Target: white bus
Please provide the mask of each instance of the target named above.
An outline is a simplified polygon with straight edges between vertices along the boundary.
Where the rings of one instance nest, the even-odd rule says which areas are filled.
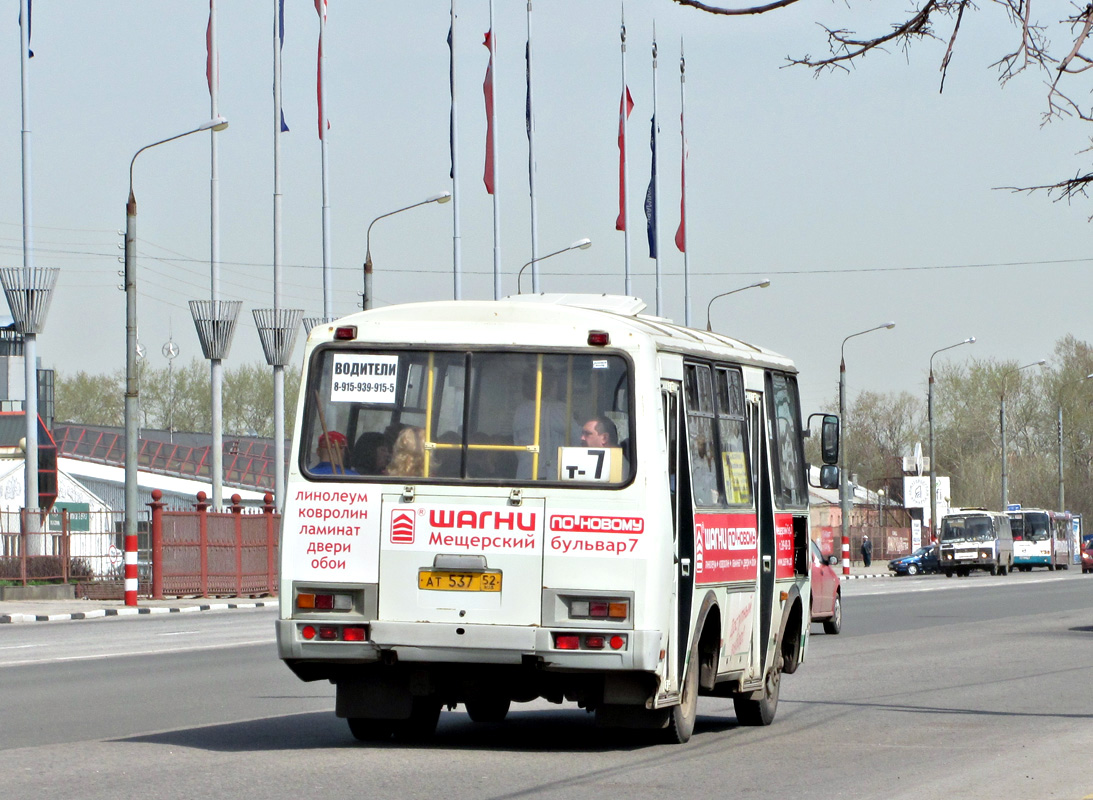
[[[809,508],[796,372],[790,360],[753,345],[639,314],[646,304],[635,298],[592,295],[538,295],[488,302],[441,302],[400,305],[358,313],[312,331],[307,344],[281,533],[279,655],[303,681],[328,680],[336,684],[336,711],[357,739],[431,736],[442,708],[463,704],[473,721],[500,721],[514,701],[569,701],[596,713],[597,725],[656,728],[674,742],[691,737],[699,694],[730,697],[743,724],[768,725],[775,715],[781,678],[804,662],[809,630]],[[823,415],[821,483],[837,486],[838,419]]]
[[[1071,560],[1071,523],[1069,514],[1047,510],[1017,508],[1008,511],[1014,542],[1014,567],[1023,571],[1029,571],[1036,566],[1045,567],[1049,570],[1067,569]]]

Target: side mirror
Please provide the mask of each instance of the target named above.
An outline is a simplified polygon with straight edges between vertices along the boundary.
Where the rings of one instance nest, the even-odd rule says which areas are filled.
[[[812,419],[818,416],[822,418],[821,429],[821,439],[820,443],[822,460],[825,465],[834,465],[838,463],[840,436],[840,423],[838,415],[826,413],[822,414],[812,414],[809,418],[809,427],[811,428]]]
[[[834,554],[827,557],[826,563],[831,566],[837,566],[839,563],[839,557]]]
[[[820,488],[825,489],[838,489],[840,484],[839,475],[839,469],[836,465],[826,464],[820,467],[819,479],[820,481]]]

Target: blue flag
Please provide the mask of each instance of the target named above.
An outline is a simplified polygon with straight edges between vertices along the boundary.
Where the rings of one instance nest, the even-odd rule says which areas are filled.
[[[284,34],[284,0],[279,0],[278,17],[278,27],[279,47],[283,52]],[[281,132],[288,132],[289,128],[284,118],[283,108],[279,108],[280,120],[280,128]]]
[[[657,258],[657,238],[656,215],[657,202],[656,193],[656,121],[655,113],[651,120],[651,149],[652,157],[651,176],[645,200],[645,212],[647,220],[647,228],[649,247],[649,258]]]

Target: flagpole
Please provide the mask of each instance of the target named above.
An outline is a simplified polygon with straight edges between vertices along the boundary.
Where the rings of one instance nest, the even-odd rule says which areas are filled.
[[[29,84],[29,69],[31,26],[30,0],[20,0],[21,128],[23,257],[24,285],[30,288],[35,265],[32,220],[32,174]],[[24,333],[24,365],[25,387],[24,411],[25,421],[24,478],[24,507],[28,509],[40,507],[39,484],[37,405],[37,370],[35,346],[36,335]],[[36,536],[35,543],[27,550],[32,554],[42,553]],[[31,514],[28,519],[35,531],[39,530],[34,521],[36,517]]]
[[[494,299],[498,300],[502,295],[500,249],[500,216],[499,189],[497,185],[498,165],[498,150],[496,146],[498,139],[496,127],[497,119],[496,107],[497,103],[496,84],[497,65],[496,60],[496,48],[494,30],[494,0],[489,0],[490,38],[490,55],[492,67],[490,74],[490,88],[492,100],[492,123],[490,135],[491,140],[489,144],[492,154],[493,208],[493,227],[494,231],[493,244]]]
[[[460,196],[458,188],[457,127],[456,74],[454,50],[455,42],[456,0],[451,0],[450,49],[450,91],[451,99],[450,122],[451,175],[452,183],[453,227],[453,299],[458,300],[462,299],[461,280],[461,239],[460,216]]]
[[[537,227],[537,219],[535,185],[534,126],[532,111],[532,52],[531,48],[532,32],[531,20],[532,14],[532,0],[527,1],[527,32],[526,73],[527,91],[526,114],[526,125],[528,140],[528,161],[530,202],[531,236],[532,283],[533,293],[540,293],[540,276],[538,260]]]
[[[211,358],[210,363],[210,373],[212,404],[211,415],[211,454],[212,506],[215,511],[222,509],[223,483],[223,452],[222,411],[223,367],[221,358]],[[210,230],[211,234],[210,255],[210,297],[213,315],[219,319],[220,280],[219,271],[220,252],[219,219],[218,131],[210,129],[211,176],[210,181]],[[217,23],[216,0],[210,0],[209,43],[209,57],[211,62],[210,87],[211,120],[219,117],[218,100],[219,59],[217,41]]]
[[[652,134],[654,143],[652,156],[653,164],[653,230],[655,246],[655,297],[656,315],[663,316],[663,293],[661,275],[661,253],[659,229],[659,199],[660,195],[659,174],[659,149],[656,145],[659,125],[657,119],[657,46],[655,36],[655,23],[654,21],[652,51],[653,75],[653,129]]]
[[[621,186],[624,244],[624,293],[629,296],[633,294],[632,285],[630,234],[630,220],[628,190],[628,168],[626,154],[628,112],[627,105],[627,96],[628,92],[626,74],[626,29],[623,2],[620,31],[621,55],[622,91],[620,105],[620,123],[622,134],[620,158],[621,162],[620,176]]]
[[[281,307],[282,257],[282,202],[281,171],[281,140],[283,116],[281,79],[282,75],[281,52],[283,32],[283,0],[274,0],[274,180],[273,203],[274,226],[273,279],[273,304],[275,320]],[[274,395],[274,495],[277,508],[283,509],[286,480],[284,451],[285,429],[284,365],[274,363],[273,367]]]
[[[681,37],[680,74],[681,114],[681,190],[680,237],[679,243],[684,257],[684,282],[685,326],[691,327],[691,307],[689,261],[689,254],[687,244],[685,215],[686,201],[687,196],[685,175],[687,155],[687,142],[685,132],[685,63],[683,41]]]
[[[323,267],[323,312],[325,321],[330,321],[334,318],[332,292],[331,233],[330,211],[328,185],[329,181],[329,169],[327,145],[327,137],[329,132],[327,128],[328,113],[325,90],[326,86],[325,52],[324,47],[327,7],[327,0],[319,0],[320,33],[319,38],[319,72],[318,81],[319,87],[321,158],[322,182],[322,245]]]

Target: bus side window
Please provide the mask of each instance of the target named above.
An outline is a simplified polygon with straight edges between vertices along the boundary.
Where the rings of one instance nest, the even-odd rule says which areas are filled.
[[[718,470],[719,448],[715,426],[713,386],[710,366],[687,364],[685,375],[685,394],[687,435],[689,450],[692,494],[695,505],[702,507],[720,507],[724,502]]]

